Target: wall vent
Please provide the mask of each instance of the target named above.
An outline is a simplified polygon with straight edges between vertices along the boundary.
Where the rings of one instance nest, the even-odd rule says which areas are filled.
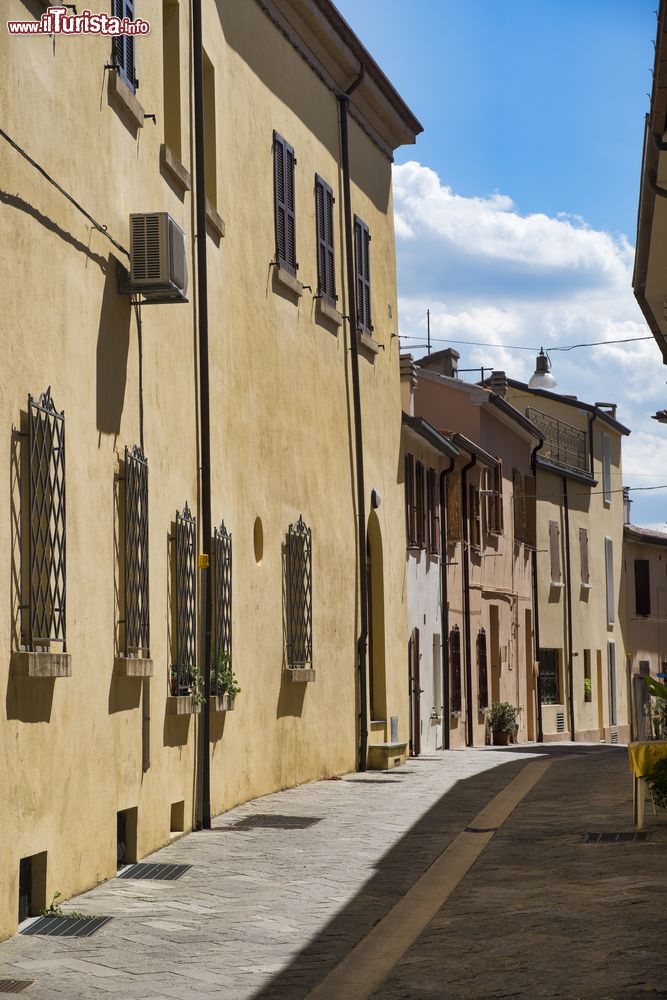
[[[587,833],[582,836],[582,843],[618,844],[643,843],[649,839],[649,831],[635,831],[633,832],[605,832]]]
[[[616,729],[612,729],[611,732],[610,739],[610,743],[613,744],[617,745],[619,742],[618,732]]]
[[[142,863],[132,865],[122,871],[118,874],[118,878],[122,879],[145,880],[174,881],[181,878],[191,867],[191,865],[185,864],[159,864]]]
[[[23,935],[61,937],[90,937],[111,920],[110,916],[96,916],[76,918],[67,916],[59,917],[49,917],[39,918],[24,928],[19,932]]]
[[[565,716],[564,712],[556,712],[556,732],[561,733],[565,731]]]

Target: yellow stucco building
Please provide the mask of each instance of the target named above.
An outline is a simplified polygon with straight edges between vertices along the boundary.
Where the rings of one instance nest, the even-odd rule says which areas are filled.
[[[201,569],[201,454],[195,237],[190,5],[182,0],[136,0],[133,13],[150,22],[150,33],[120,47],[101,35],[0,37],[3,120],[0,138],[0,256],[2,261],[0,401],[5,489],[0,500],[0,552],[6,575],[0,591],[0,655],[3,837],[0,843],[0,938],[14,933],[20,915],[37,912],[58,891],[65,898],[115,874],[119,849],[125,861],[140,858],[195,824],[202,717],[209,710],[212,813],[280,788],[365,766],[371,745],[407,742],[408,700],[405,678],[404,510],[399,471],[401,416],[391,168],[393,149],[416,138],[420,125],[333,6],[325,0],[209,0],[202,5],[210,381],[212,566]],[[127,292],[131,217],[166,212],[183,233],[189,286],[170,303]],[[358,675],[362,578],[367,577],[358,537],[367,537],[375,683],[374,725],[369,726],[368,677]],[[201,705],[199,672],[204,580],[213,606],[213,640],[221,679],[210,706]],[[346,226],[340,119],[348,108],[351,234]],[[39,3],[8,0],[6,17],[30,20],[42,12]],[[241,690],[235,698],[223,676],[231,667]],[[357,444],[359,427],[364,450],[361,494]],[[358,397],[356,401],[352,339],[358,350]],[[354,240],[354,261],[344,253],[347,234]],[[365,500],[364,523],[358,532],[359,496]]]

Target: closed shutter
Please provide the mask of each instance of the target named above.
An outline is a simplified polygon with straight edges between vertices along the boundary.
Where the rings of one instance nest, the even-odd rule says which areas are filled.
[[[297,268],[295,237],[295,182],[294,175],[296,162],[293,149],[278,133],[274,131],[274,194],[276,257],[276,262],[295,275]]]
[[[424,492],[425,488],[424,475],[424,468],[422,463],[418,461],[416,464],[415,481],[416,501],[416,539],[417,545],[422,549],[426,543],[425,504],[425,499]]]
[[[470,508],[470,543],[473,548],[481,549],[481,524],[480,495],[479,488],[471,484],[469,488]]]
[[[497,534],[502,534],[504,525],[503,512],[502,483],[502,463],[498,462],[491,472],[491,495],[489,499],[488,513],[489,517],[488,530]]]
[[[515,541],[522,542],[526,542],[526,513],[525,492],[524,475],[523,470],[516,468],[513,471],[513,502],[514,524],[514,535]]]
[[[334,247],[333,214],[334,199],[332,189],[322,178],[316,175],[315,184],[316,211],[318,294],[332,302],[336,301]]]
[[[535,476],[524,474],[523,478],[524,490],[525,530],[525,543],[534,548],[537,547],[537,481]]]
[[[551,570],[551,583],[561,583],[560,549],[559,528],[558,522],[553,521],[549,521],[550,564]]]
[[[371,316],[370,281],[370,236],[368,227],[362,220],[355,216],[354,224],[355,238],[355,264],[356,286],[357,321],[358,327],[370,333],[372,331]]]
[[[406,517],[406,534],[408,547],[415,545],[416,537],[415,487],[414,478],[414,460],[413,455],[409,454],[405,456],[405,495]]]
[[[580,561],[581,567],[581,582],[584,584],[590,584],[589,566],[588,533],[586,528],[579,528]]]
[[[437,555],[439,552],[439,514],[437,498],[436,473],[435,469],[429,467],[427,476],[428,519],[429,525],[429,550],[431,554]]]
[[[609,702],[610,726],[617,726],[617,705],[616,682],[616,672],[615,643],[612,641],[608,641],[608,677],[609,683],[608,687],[609,693]]]
[[[650,576],[649,561],[645,559],[635,559],[634,563],[635,577],[636,614],[647,616],[651,614],[650,587]]]
[[[608,624],[612,624],[616,621],[615,610],[614,587],[613,554],[613,539],[605,537],[605,555],[606,589],[607,615]]]
[[[126,35],[120,35],[113,38],[112,45],[112,61],[120,75],[134,93],[136,88],[135,71],[135,59],[134,36]],[[130,20],[134,20],[134,0],[112,0],[111,8],[112,14],[122,20],[126,17]]]
[[[460,475],[457,473],[451,473],[447,478],[446,483],[447,529],[446,536],[448,542],[457,542],[461,540],[460,488]]]

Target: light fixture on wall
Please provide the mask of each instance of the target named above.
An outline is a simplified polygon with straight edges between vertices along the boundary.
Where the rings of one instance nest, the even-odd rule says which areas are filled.
[[[551,364],[547,355],[541,347],[539,354],[536,359],[536,369],[528,384],[530,388],[541,389],[553,389],[557,384],[556,380],[550,372]]]
[[[380,492],[376,489],[371,490],[371,505],[374,510],[378,509],[381,503],[382,499]]]

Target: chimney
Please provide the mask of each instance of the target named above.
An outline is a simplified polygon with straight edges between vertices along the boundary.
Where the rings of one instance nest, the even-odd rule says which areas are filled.
[[[432,353],[421,359],[416,363],[421,367],[448,377],[458,379],[458,363],[460,358],[460,354],[455,348],[448,348],[446,349]]]
[[[400,359],[401,402],[403,411],[409,415],[414,417],[414,390],[417,384],[417,379],[415,365],[412,354],[402,354]]]
[[[493,371],[489,379],[488,387],[497,394],[504,398],[506,396],[508,385],[506,373],[503,371]]]

